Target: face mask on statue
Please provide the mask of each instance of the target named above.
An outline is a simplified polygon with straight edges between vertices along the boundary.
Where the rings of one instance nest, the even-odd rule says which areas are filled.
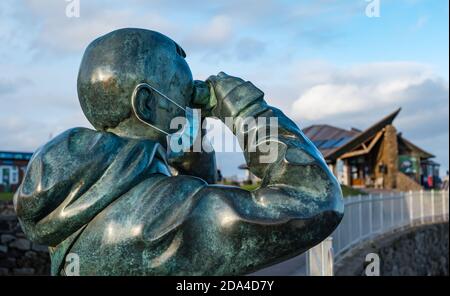
[[[155,88],[147,83],[141,83],[136,86],[132,96],[132,107],[136,116],[140,121],[149,126],[166,135],[167,147],[167,156],[169,159],[181,156],[184,152],[189,150],[193,145],[200,133],[201,121],[201,115],[200,110],[187,107],[183,107]],[[166,118],[171,118],[169,130],[151,123],[141,117],[137,111],[136,101],[137,102],[136,97],[141,89],[145,89],[150,92],[152,97],[155,101],[153,103],[154,106],[165,106],[157,110],[162,113],[164,109],[167,114],[159,114],[161,116],[169,116]],[[182,115],[173,117],[174,112],[167,111],[172,110],[168,105],[179,110]],[[170,130],[178,129],[175,133],[171,133]]]

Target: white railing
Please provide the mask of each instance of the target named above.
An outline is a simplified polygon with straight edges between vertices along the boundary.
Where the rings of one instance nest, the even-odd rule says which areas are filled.
[[[332,235],[333,239],[333,246],[335,257],[339,256],[356,244],[372,239],[377,236],[397,229],[418,224],[423,224],[427,222],[433,222],[438,219],[448,220],[449,208],[449,196],[448,192],[422,191],[417,192],[399,193],[392,193],[388,195],[372,195],[351,197],[345,199],[345,214],[343,220]]]
[[[356,245],[373,240],[380,236],[393,231],[417,225],[439,221],[448,221],[449,213],[449,191],[419,191],[417,192],[396,192],[389,194],[380,194],[349,197],[344,199],[345,211],[343,220],[330,237],[304,254],[255,273],[255,275],[307,275],[320,276],[333,275],[333,264],[342,255]]]
[[[325,276],[333,276],[334,260],[334,252],[332,244],[333,238],[329,237],[318,245],[312,248],[305,253],[306,261],[305,275],[309,275],[314,276],[314,275]]]
[[[306,270],[306,275],[332,275],[332,268],[333,262],[350,249],[359,244],[372,240],[381,235],[411,226],[440,221],[448,221],[449,211],[449,191],[420,191],[416,192],[394,192],[390,194],[384,194],[358,196],[350,197],[345,199],[345,214],[343,220],[331,236],[333,238],[331,247],[327,240],[307,252],[307,258],[311,258],[308,262]],[[326,255],[321,256],[313,256],[310,254],[317,254],[318,250]],[[333,254],[334,258],[330,260],[329,254]]]

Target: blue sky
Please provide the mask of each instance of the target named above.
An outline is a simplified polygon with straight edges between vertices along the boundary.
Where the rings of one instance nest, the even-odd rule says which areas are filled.
[[[68,18],[65,13],[67,2],[63,0],[3,0],[0,5],[0,150],[15,150],[32,151],[56,134],[75,126],[89,126],[79,106],[76,93],[76,76],[84,48],[95,38],[112,30],[124,27],[140,27],[160,31],[177,41],[188,54],[187,60],[196,79],[204,79],[221,71],[250,80],[264,91],[268,102],[284,111],[303,128],[311,124],[326,123],[346,128],[354,126],[362,129],[399,107],[404,108],[394,123],[404,136],[423,148],[435,154],[444,171],[448,169],[449,136],[448,127],[449,102],[448,89],[449,56],[448,8],[449,2],[444,0],[380,0],[380,17],[370,18],[364,13],[369,2],[362,0],[277,1],[273,0],[183,1],[157,0],[104,1],[80,0],[80,18]],[[236,168],[243,160],[240,154],[218,155],[218,163],[226,175],[241,174]]]

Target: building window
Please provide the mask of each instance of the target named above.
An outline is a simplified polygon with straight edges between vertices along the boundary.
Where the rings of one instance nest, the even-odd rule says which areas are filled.
[[[19,183],[19,170],[17,166],[13,166],[15,167],[11,167],[10,173],[10,177],[11,183],[9,184],[15,185]]]
[[[9,185],[10,183],[10,176],[11,166],[0,166],[1,177],[1,181],[2,185]]]
[[[5,185],[15,185],[19,183],[19,168],[16,166],[0,166],[0,184]]]

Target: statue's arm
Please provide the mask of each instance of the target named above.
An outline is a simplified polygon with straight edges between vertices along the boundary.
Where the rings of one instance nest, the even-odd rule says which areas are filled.
[[[293,122],[278,109],[268,106],[263,99],[263,93],[250,83],[223,74],[209,79],[214,88],[217,104],[211,113],[225,121],[226,116],[234,119],[255,118],[272,118],[272,126],[277,120],[277,137],[261,137],[255,133],[258,127],[248,128],[238,122],[232,128],[236,136],[255,137],[255,142],[243,141],[242,146],[250,172],[263,179],[260,188],[251,192],[239,188],[220,186],[206,186],[195,194],[196,205],[185,226],[186,230],[195,242],[188,247],[193,252],[200,252],[210,259],[198,263],[206,269],[221,274],[234,274],[250,272],[296,255],[315,245],[332,233],[341,220],[343,213],[342,194],[338,183],[318,151]],[[270,120],[268,123],[258,129],[270,129]],[[263,147],[270,147],[265,153]]]
[[[261,188],[252,194],[257,196],[270,194],[274,189],[284,192],[289,192],[289,196],[306,203],[311,200],[313,204],[311,211],[319,205],[323,206],[327,205],[340,211],[343,209],[342,194],[338,183],[318,149],[304,135],[297,125],[278,109],[270,106],[264,101],[264,93],[251,83],[222,73],[216,76],[212,76],[207,80],[211,86],[211,92],[217,102],[210,114],[219,118],[226,123],[233,122],[231,126],[232,131],[239,140],[242,149],[249,169],[253,174],[262,179]]]

